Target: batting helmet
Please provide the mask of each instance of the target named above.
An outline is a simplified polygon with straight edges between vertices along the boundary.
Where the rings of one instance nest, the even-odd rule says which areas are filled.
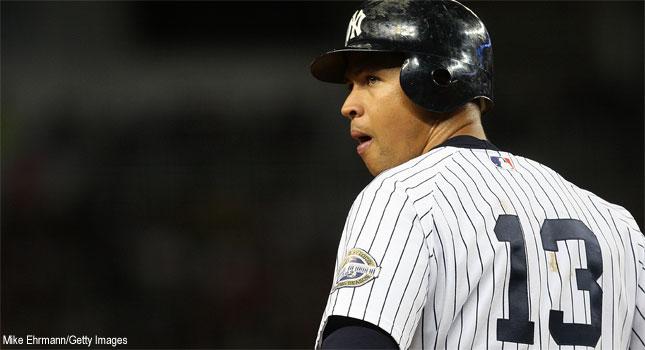
[[[455,109],[470,101],[479,100],[482,111],[487,112],[492,106],[492,49],[490,37],[482,21],[469,9],[458,2],[450,0],[426,1],[365,1],[352,17],[347,30],[344,47],[324,54],[316,58],[311,65],[311,72],[317,79],[328,82],[345,83],[346,54],[353,52],[395,52],[404,54],[405,59],[401,68],[400,83],[403,90],[412,101],[430,111],[437,112],[447,112]]]

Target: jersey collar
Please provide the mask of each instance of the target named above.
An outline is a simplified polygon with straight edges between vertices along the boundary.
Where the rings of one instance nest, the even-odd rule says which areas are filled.
[[[433,148],[448,147],[454,147],[476,149],[487,149],[496,151],[500,150],[493,144],[487,140],[482,140],[469,135],[460,135],[452,137],[435,147]]]

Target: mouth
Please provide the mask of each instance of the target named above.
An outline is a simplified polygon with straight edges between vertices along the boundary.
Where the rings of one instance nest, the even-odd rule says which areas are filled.
[[[373,138],[369,135],[365,133],[361,132],[357,130],[352,130],[351,133],[351,137],[357,141],[358,143],[357,149],[357,153],[360,155],[364,154],[371,143]]]

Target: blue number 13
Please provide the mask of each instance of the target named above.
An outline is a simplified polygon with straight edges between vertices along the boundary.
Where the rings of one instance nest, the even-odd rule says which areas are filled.
[[[546,219],[543,224],[540,233],[544,250],[558,252],[557,241],[572,240],[584,240],[588,267],[576,269],[577,286],[579,290],[589,291],[590,303],[591,324],[563,323],[563,312],[559,310],[550,310],[549,319],[549,330],[555,342],[559,345],[572,345],[595,346],[601,334],[602,312],[602,290],[596,281],[602,275],[602,257],[600,247],[596,237],[583,222],[573,219]],[[497,324],[497,340],[502,341],[530,344],[534,344],[534,322],[529,320],[528,305],[526,256],[524,237],[518,216],[513,215],[499,215],[494,231],[499,241],[510,243],[510,256],[511,260],[509,284],[509,319],[499,318]]]

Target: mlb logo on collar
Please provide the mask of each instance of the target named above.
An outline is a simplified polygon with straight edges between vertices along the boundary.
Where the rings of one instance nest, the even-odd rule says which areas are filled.
[[[515,170],[512,160],[508,157],[494,156],[490,156],[491,161],[498,167],[501,168],[508,170]]]

